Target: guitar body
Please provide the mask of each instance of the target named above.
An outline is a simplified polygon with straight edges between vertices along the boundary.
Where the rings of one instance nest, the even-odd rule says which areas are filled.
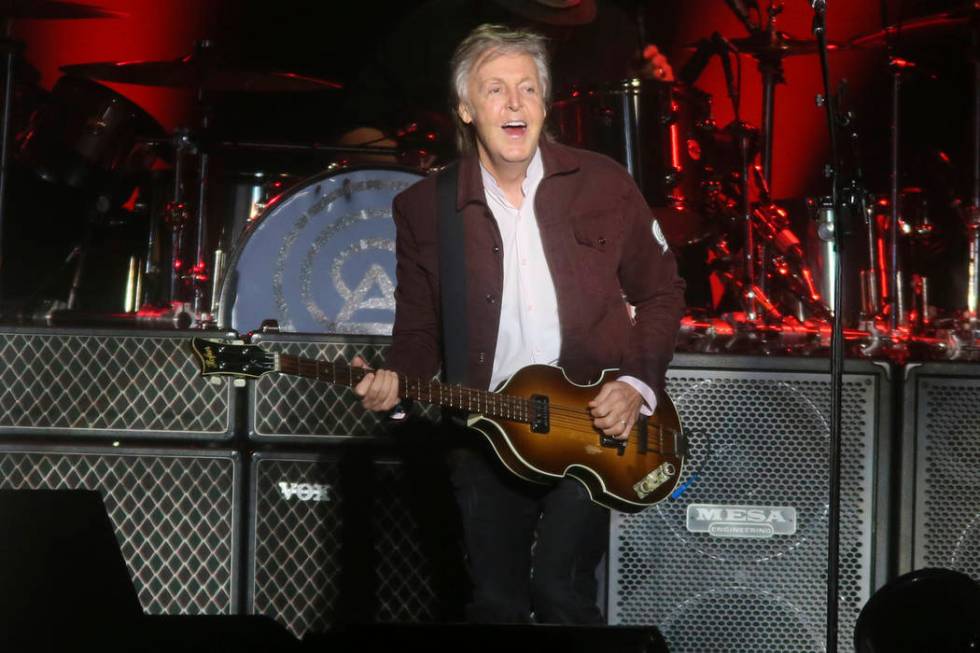
[[[518,396],[547,395],[551,407],[550,430],[546,433],[533,432],[530,424],[494,417],[472,416],[468,423],[487,438],[501,462],[515,475],[533,482],[550,483],[565,476],[575,478],[584,484],[595,502],[625,512],[637,512],[663,499],[673,491],[681,475],[684,456],[680,422],[672,403],[665,393],[660,394],[655,414],[646,419],[646,448],[639,445],[638,438],[643,437],[640,426],[635,426],[625,446],[609,443],[593,425],[588,406],[605,380],[606,372],[596,383],[585,386],[572,383],[560,368],[543,365],[532,365],[519,370],[499,391]],[[637,488],[645,479],[647,484]]]
[[[669,496],[680,479],[687,445],[675,408],[666,393],[660,393],[655,414],[639,420],[625,440],[609,439],[594,427],[588,407],[610,370],[594,384],[583,386],[571,382],[560,368],[535,364],[518,371],[497,392],[398,377],[403,396],[441,406],[469,411],[469,425],[485,435],[501,461],[515,475],[534,482],[549,483],[566,476],[581,480],[595,502],[625,512],[638,512]],[[205,377],[230,376],[239,379],[256,379],[265,374],[292,374],[352,388],[366,373],[365,369],[267,351],[257,346],[193,338],[190,344]]]

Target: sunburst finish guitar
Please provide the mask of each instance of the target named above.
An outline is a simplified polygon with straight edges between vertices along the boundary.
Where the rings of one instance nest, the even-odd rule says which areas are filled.
[[[638,512],[670,495],[680,479],[686,453],[686,442],[676,410],[666,394],[660,393],[655,414],[637,421],[625,441],[607,437],[595,428],[587,406],[606,377],[615,373],[608,369],[595,384],[584,386],[570,382],[560,368],[536,364],[520,370],[495,392],[399,376],[399,387],[404,398],[468,412],[467,424],[485,435],[502,463],[515,475],[533,482],[549,483],[568,475],[585,484],[595,502],[623,512]],[[273,373],[301,376],[353,388],[367,372],[344,364],[310,359],[268,351],[256,345],[239,345],[193,337],[191,344],[200,364],[202,375],[254,378]]]

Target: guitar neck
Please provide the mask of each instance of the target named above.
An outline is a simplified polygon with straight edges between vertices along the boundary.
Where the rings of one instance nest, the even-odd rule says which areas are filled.
[[[533,409],[530,399],[457,385],[444,384],[437,381],[424,381],[420,378],[411,379],[406,375],[398,374],[400,396],[404,399],[410,399],[442,407],[457,409],[486,416],[527,423],[531,422]],[[369,371],[362,368],[352,367],[343,363],[322,361],[281,353],[277,355],[276,372],[305,377],[335,385],[355,387]]]

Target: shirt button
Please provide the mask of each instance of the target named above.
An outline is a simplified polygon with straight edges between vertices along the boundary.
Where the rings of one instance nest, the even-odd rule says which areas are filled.
[[[494,295],[488,293],[485,297],[487,303],[491,304],[495,304],[495,299]]]

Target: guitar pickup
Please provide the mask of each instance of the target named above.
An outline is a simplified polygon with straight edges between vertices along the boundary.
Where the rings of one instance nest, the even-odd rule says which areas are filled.
[[[549,400],[547,396],[543,395],[532,395],[530,399],[530,421],[531,431],[537,433],[547,433],[550,431]]]

